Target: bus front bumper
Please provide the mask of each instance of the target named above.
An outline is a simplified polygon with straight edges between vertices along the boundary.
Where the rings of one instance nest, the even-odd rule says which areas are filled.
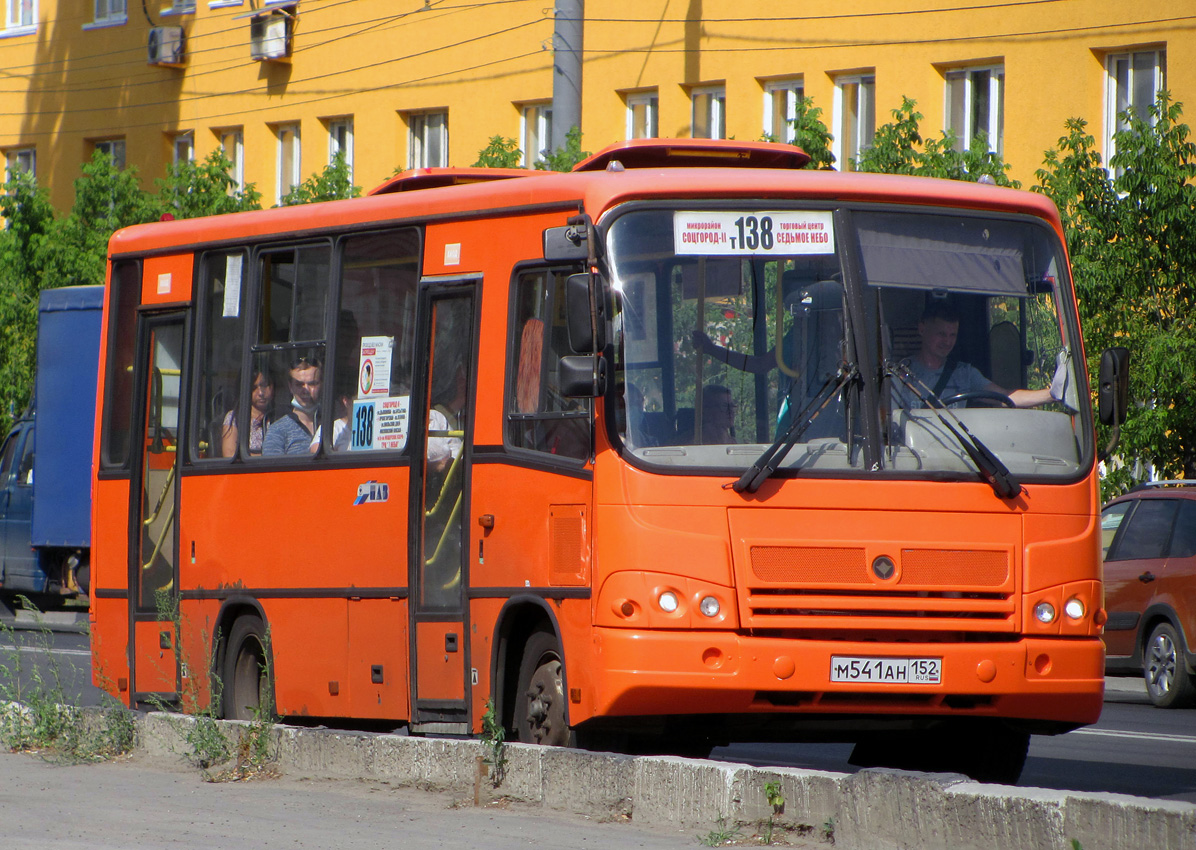
[[[598,628],[595,714],[604,716],[789,713],[945,716],[977,716],[1041,721],[1063,727],[1094,723],[1100,715],[1104,688],[1102,643],[1096,638],[1024,638],[1017,641],[985,643],[916,643],[835,641],[749,636],[728,632],[669,632]],[[918,677],[937,681],[909,681]]]

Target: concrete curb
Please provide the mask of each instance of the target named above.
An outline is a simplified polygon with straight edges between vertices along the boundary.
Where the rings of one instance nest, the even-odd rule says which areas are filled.
[[[746,834],[769,817],[765,783],[778,783],[786,805],[774,822],[817,841],[829,827],[836,850],[1069,850],[1077,840],[1084,850],[1189,850],[1196,846],[1196,805],[1125,796],[984,785],[957,775],[935,775],[871,768],[852,775],[795,769],[765,768],[671,757],[637,757],[513,744],[506,745],[507,767],[501,786],[493,788],[484,760],[487,750],[480,741],[310,729],[278,725],[272,731],[278,767],[286,773],[321,778],[368,779],[473,798],[475,804],[504,799],[605,820],[628,818],[649,827],[669,827],[705,835],[723,819],[728,827],[745,827]],[[139,717],[138,747],[149,757],[177,760],[187,752],[186,736],[196,719],[184,715],[152,713]],[[249,724],[220,721],[232,735]]]

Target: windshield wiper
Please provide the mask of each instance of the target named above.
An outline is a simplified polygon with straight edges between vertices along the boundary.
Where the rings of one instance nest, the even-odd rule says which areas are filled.
[[[834,397],[852,380],[860,376],[855,364],[841,363],[837,373],[829,377],[806,407],[796,416],[782,435],[768,448],[756,460],[731,487],[737,492],[754,493],[776,470],[801,435]],[[797,385],[795,381],[790,391]]]
[[[884,375],[894,377],[915,394],[925,407],[933,412],[939,421],[955,438],[975,465],[982,479],[989,483],[998,497],[1005,499],[1014,499],[1023,491],[1022,485],[1008,468],[982,441],[971,433],[964,423],[934,397],[933,391],[911,374],[907,364],[886,361]]]

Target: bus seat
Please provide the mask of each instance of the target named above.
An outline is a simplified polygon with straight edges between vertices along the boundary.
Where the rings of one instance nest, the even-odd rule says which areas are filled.
[[[990,379],[999,386],[1011,390],[1023,387],[1021,341],[1019,332],[1015,324],[1009,321],[1002,321],[993,325],[989,332]]]

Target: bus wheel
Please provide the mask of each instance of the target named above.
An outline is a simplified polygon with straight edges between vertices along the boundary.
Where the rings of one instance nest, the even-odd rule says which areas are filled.
[[[564,746],[570,743],[563,684],[561,655],[555,638],[550,632],[533,632],[526,645],[520,666],[514,719],[518,740],[523,743],[533,743],[554,746]]]
[[[261,619],[255,615],[240,617],[235,623],[229,636],[223,668],[222,708],[225,719],[242,720],[262,719],[263,714],[272,715],[272,705],[264,626]]]
[[[1156,626],[1148,639],[1144,653],[1144,677],[1149,698],[1155,706],[1165,708],[1187,707],[1196,702],[1196,685],[1188,674],[1182,649],[1183,643],[1174,627],[1167,621]]]

